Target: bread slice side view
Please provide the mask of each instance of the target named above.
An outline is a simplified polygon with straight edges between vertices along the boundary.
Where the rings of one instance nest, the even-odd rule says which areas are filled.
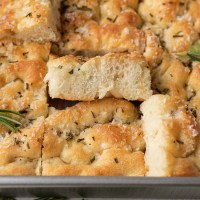
[[[15,132],[11,132],[6,129],[0,124],[0,175],[8,176],[29,175],[33,176],[37,175],[41,175],[41,156],[42,142],[44,130],[44,117],[39,117],[38,119],[31,122],[26,120],[23,123],[23,127],[19,129],[19,130]]]
[[[0,38],[9,36],[19,38],[25,40],[38,41],[42,42],[47,41],[57,41],[60,36],[58,29],[60,28],[60,16],[58,10],[60,6],[60,0],[42,0],[44,1],[36,0],[2,0],[0,6]]]
[[[146,146],[145,160],[147,167],[147,176],[200,176],[200,170],[198,166],[199,162],[197,162],[200,158],[197,152],[199,148],[199,128],[197,122],[195,118],[189,110],[185,102],[175,97],[171,97],[167,95],[154,95],[142,104],[141,108],[143,115],[143,125],[144,135]]]
[[[69,100],[93,100],[98,98],[101,99],[105,97],[112,96],[118,98],[124,98],[130,100],[143,100],[147,98],[152,95],[151,87],[151,82],[150,71],[147,67],[147,65],[143,57],[135,53],[133,54],[108,54],[104,56],[91,58],[86,61],[82,60],[77,57],[71,56],[67,56],[63,57],[53,60],[49,61],[48,66],[48,71],[47,75],[45,79],[49,86],[49,93],[52,98],[59,98]]]
[[[120,100],[109,98],[105,98],[105,99],[88,102],[82,102],[72,107],[51,114],[45,121],[45,130],[42,157],[42,175],[45,176],[51,175],[68,176],[76,175],[99,176],[107,175],[108,176],[120,175],[129,176],[145,176],[144,154],[145,144],[143,138],[143,134],[140,123],[136,121],[138,117],[137,110],[132,104],[124,100]]]

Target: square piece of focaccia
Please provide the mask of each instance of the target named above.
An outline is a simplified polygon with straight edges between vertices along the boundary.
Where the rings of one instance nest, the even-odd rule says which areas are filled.
[[[162,63],[157,67],[153,69],[151,73],[152,75],[152,87],[155,92],[163,94],[167,94],[171,96],[175,96],[181,99],[187,100],[189,105],[190,106],[193,113],[197,118],[199,123],[200,123],[200,72],[200,63],[198,62],[194,62],[190,64],[184,63],[168,54],[166,54],[163,59]]]
[[[62,7],[63,12],[61,16],[62,32],[61,40],[53,46],[53,51],[58,54],[61,55],[71,54],[88,56],[103,55],[109,52],[130,52],[137,51],[146,56],[148,61],[152,65],[160,61],[162,52],[162,49],[160,45],[159,40],[153,33],[141,30],[142,21],[136,11],[138,4],[138,0],[127,1],[117,0],[100,1],[94,0],[81,1],[73,0],[64,0]]]
[[[145,160],[147,167],[147,176],[200,176],[200,140],[199,127],[196,119],[190,111],[187,104],[182,100],[176,97],[171,97],[167,95],[154,95],[142,104],[141,108],[143,115],[143,123],[144,137],[146,144]]]
[[[46,75],[47,69],[46,64],[41,60],[24,60],[16,62],[9,62],[4,60],[0,60],[0,109],[9,109],[20,112],[26,115],[26,119],[35,119],[40,116],[46,116],[48,112],[47,98],[46,91],[46,84],[43,83],[44,76]]]
[[[138,114],[136,108],[131,103],[124,100],[120,100],[109,98],[88,102],[83,102],[76,105],[65,110],[55,112],[45,120],[45,130],[42,157],[42,175],[45,176],[51,175],[68,176],[111,176],[117,175],[132,176],[144,176],[145,172],[144,155],[145,143],[144,145],[143,134],[140,125],[137,121]]]
[[[147,98],[152,95],[151,86],[151,82],[150,71],[147,67],[147,63],[143,57],[137,54],[117,54],[108,54],[104,56],[100,56],[89,59],[80,57],[71,56],[67,56],[55,59],[49,61],[48,66],[48,71],[47,75],[45,79],[48,83],[49,89],[49,93],[52,98],[59,98],[69,100],[81,100],[85,101],[88,100],[101,99],[105,97],[112,96],[119,98],[124,98],[130,100],[143,100]]]
[[[41,41],[57,41],[59,38],[59,32],[58,30],[60,26],[60,16],[59,14],[60,0],[1,0],[0,5],[0,38],[9,36],[19,38],[24,40]]]
[[[33,176],[37,175],[41,175],[41,154],[42,142],[44,130],[44,117],[40,117],[36,120],[27,122],[24,118],[23,122],[23,126],[15,132],[8,131],[8,130],[0,124],[0,175],[10,175],[14,176],[21,175],[29,175]]]
[[[0,39],[0,61],[3,60],[10,62],[15,62],[23,60],[42,60],[46,62],[48,59],[50,51],[51,45],[50,43],[43,43],[31,42],[23,41],[18,39],[10,38],[3,38],[5,39]]]
[[[199,38],[198,34],[200,31],[200,16],[198,11],[200,8],[200,1],[198,0],[193,1],[187,0],[159,0],[161,1],[153,0],[145,0],[140,3],[138,10],[139,13],[144,20],[144,24],[143,28],[152,30],[155,33],[160,36],[163,46],[172,54],[177,54],[184,53],[188,51],[190,46]]]

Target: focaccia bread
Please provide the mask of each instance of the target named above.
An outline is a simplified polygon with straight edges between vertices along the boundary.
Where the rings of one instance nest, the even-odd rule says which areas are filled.
[[[162,63],[158,66],[153,69],[152,72],[152,87],[156,93],[167,94],[171,96],[178,96],[179,98],[187,100],[187,91],[186,91],[189,75],[190,77],[190,68],[179,60],[174,58],[170,55],[166,53],[163,57]]]
[[[15,62],[13,63],[1,62],[0,71],[0,109],[10,109],[15,111],[19,111],[24,114],[25,114],[28,119],[35,119],[40,116],[46,116],[48,112],[47,98],[46,91],[46,84],[43,83],[44,76],[46,75],[47,69],[46,64],[42,61],[38,60],[32,61],[28,61],[24,60],[24,61]]]
[[[147,98],[152,95],[151,87],[151,82],[150,71],[147,67],[147,63],[145,61],[143,57],[137,54],[109,54],[100,57],[96,57],[86,60],[82,59],[78,57],[71,56],[67,56],[56,59],[49,61],[48,66],[48,73],[45,79],[48,83],[49,89],[49,93],[52,98],[59,98],[69,100],[93,100],[98,98],[101,99],[105,97],[112,96],[119,98],[124,98],[130,100],[143,100]]]
[[[144,21],[143,28],[153,31],[157,35],[159,36],[162,43],[165,48],[172,54],[177,54],[184,53],[188,51],[190,46],[199,38],[198,34],[200,31],[199,21],[200,17],[198,10],[200,7],[200,1],[198,0],[193,1],[187,0],[159,0],[161,1],[153,0],[143,0],[139,5],[138,12],[141,16]]]
[[[41,117],[36,120],[31,122],[32,121],[27,121],[23,123],[25,127],[20,128],[17,132],[11,132],[6,129],[0,125],[0,175],[10,175],[14,176],[19,175],[25,175],[23,176],[29,175],[33,176],[37,175],[41,175],[42,170],[41,165],[41,156],[42,142],[44,130],[44,117]]]
[[[41,42],[48,41],[57,41],[59,38],[59,33],[58,29],[60,28],[60,15],[58,11],[60,4],[60,0],[5,0],[1,0],[0,5],[0,38],[7,37],[7,36],[19,38],[24,40],[41,41]]]
[[[187,92],[187,99],[189,102],[189,104],[192,109],[193,114],[197,117],[199,123],[200,125],[200,77],[200,63],[194,63],[191,71],[190,76],[188,80],[188,86],[186,90]]]
[[[124,100],[111,99],[107,98],[106,99],[80,103],[70,108],[56,112],[49,116],[45,121],[45,130],[42,157],[43,176],[52,175],[60,175],[64,176],[81,175],[94,176],[106,175],[108,176],[119,175],[134,176],[132,175],[144,176],[145,172],[144,157],[144,152],[145,147],[142,130],[140,125],[137,121],[137,109],[130,103]]]
[[[16,39],[6,38],[0,40],[0,63],[2,59],[3,60],[4,60],[11,63],[24,60],[42,60],[46,62],[48,59],[50,51],[51,45],[50,43],[44,43],[28,42]]]
[[[153,32],[150,34],[140,29],[142,25],[142,21],[136,10],[138,6],[138,0],[128,1],[115,0],[101,1],[94,0],[92,1],[76,1],[72,0],[68,1],[63,1],[63,13],[61,17],[62,25],[62,34],[61,41],[54,44],[53,49],[54,53],[61,55],[71,54],[89,56],[103,55],[107,53],[113,52],[117,53],[122,52],[132,52],[136,51],[142,54],[145,50],[145,58],[147,55],[147,61],[151,64],[155,65],[161,57],[162,48],[158,38]],[[148,53],[150,50],[150,56]]]
[[[184,100],[166,95],[154,95],[141,105],[141,110],[143,114],[143,123],[144,137],[146,144],[145,160],[147,167],[147,176],[200,176],[200,168],[199,161],[200,157],[199,148],[200,143],[199,142],[200,137],[198,124],[196,119],[190,111],[186,103]]]

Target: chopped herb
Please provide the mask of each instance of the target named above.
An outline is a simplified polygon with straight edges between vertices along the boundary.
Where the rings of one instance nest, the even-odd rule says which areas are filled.
[[[90,161],[90,163],[93,163],[95,160],[95,155]]]
[[[119,163],[118,159],[116,158],[114,158],[115,163]]]
[[[69,140],[73,139],[73,137],[74,137],[72,133],[69,133],[67,136],[66,140],[68,141]]]
[[[14,137],[13,139],[13,143],[14,145],[18,145],[19,144],[19,140],[18,142],[17,138]]]
[[[183,145],[184,143],[184,142],[179,140],[175,140],[174,143],[177,143]]]
[[[112,22],[112,19],[108,17],[107,16],[107,20],[108,20]]]
[[[84,138],[80,138],[77,140],[77,144],[78,143],[84,140]]]
[[[181,34],[183,32],[180,31],[173,35],[173,38],[177,38],[182,37],[185,35]]]
[[[91,111],[93,118],[96,118],[95,114]]]
[[[193,108],[190,109],[190,110],[192,114],[196,119],[197,117],[197,113],[195,109]]]
[[[31,12],[27,14],[26,17],[32,17],[32,13]]]
[[[73,68],[69,73],[69,74],[73,74]]]
[[[188,101],[189,101],[194,97],[196,96],[196,92],[194,91],[192,91],[192,93],[190,97],[188,97]]]
[[[25,83],[25,87],[28,91],[29,88],[29,84],[27,83]]]
[[[61,65],[59,65],[58,68],[61,69],[64,67]]]
[[[20,92],[18,92],[19,97],[22,97],[22,93]]]
[[[26,55],[30,52],[25,52],[24,51],[23,56],[28,56]]]
[[[78,10],[87,11],[92,11],[92,9],[85,6],[79,7],[78,8],[76,4],[75,6]]]
[[[17,63],[19,61],[9,61],[9,63]]]
[[[27,148],[30,149],[30,146],[28,142],[27,144]]]

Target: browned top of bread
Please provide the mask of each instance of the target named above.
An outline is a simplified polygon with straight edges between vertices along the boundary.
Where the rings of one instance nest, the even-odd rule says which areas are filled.
[[[141,109],[143,113],[143,126],[145,138],[146,146],[145,158],[148,169],[147,175],[152,176],[200,176],[199,162],[196,161],[199,160],[199,139],[199,127],[196,119],[193,115],[189,110],[187,104],[182,100],[176,97],[171,97],[167,95],[155,95],[150,97],[147,101],[143,103]]]
[[[9,62],[14,62],[22,60],[40,60],[47,61],[50,51],[51,44],[49,43],[44,43],[28,42],[16,39],[5,38],[0,40],[0,60],[6,60]]]
[[[45,122],[45,127],[43,157],[43,175],[144,175],[145,171],[143,157],[144,143],[141,130],[140,125],[135,122],[137,118],[137,112],[131,103],[123,100],[111,99],[104,99],[96,101],[80,103],[70,108],[56,112],[48,117]]]
[[[130,52],[137,51],[143,54],[144,50],[150,65],[155,65],[161,58],[162,49],[159,41],[157,37],[153,32],[147,33],[141,29],[142,21],[136,10],[138,5],[138,0],[130,1],[113,0],[103,1],[97,1],[64,1],[63,5],[64,11],[61,17],[62,21],[62,37],[61,41],[54,45],[53,51],[61,55],[70,54],[92,56],[105,54],[109,52]]]
[[[42,2],[39,0],[1,0],[0,7],[0,38],[7,37],[8,35],[12,37],[12,36],[17,37],[23,39],[39,41],[55,41],[59,39],[59,34],[56,25],[59,26],[58,9],[60,4],[60,0],[56,1],[44,0]]]
[[[34,119],[40,116],[46,116],[48,111],[47,102],[46,90],[46,86],[43,82],[43,79],[46,73],[47,69],[45,63],[42,61],[21,61],[14,63],[10,63],[2,62],[0,70],[0,109],[10,109],[21,112],[26,114],[26,117],[30,119]]]
[[[0,125],[0,150],[1,148],[0,155],[0,175],[41,175],[41,150],[44,127],[43,120],[44,122],[44,117],[41,117],[36,120],[32,122],[25,122],[23,123],[25,127],[20,129],[16,132],[9,132]]]

